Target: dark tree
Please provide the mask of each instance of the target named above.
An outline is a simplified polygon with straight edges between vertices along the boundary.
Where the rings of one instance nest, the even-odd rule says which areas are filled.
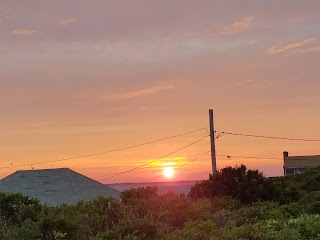
[[[191,189],[189,196],[193,198],[212,198],[222,196],[231,196],[232,198],[239,199],[243,203],[248,204],[257,201],[270,200],[274,200],[277,194],[277,189],[271,180],[265,177],[257,170],[247,170],[246,166],[242,165],[235,167],[227,167],[219,171],[215,174],[209,176],[209,179],[197,182]]]

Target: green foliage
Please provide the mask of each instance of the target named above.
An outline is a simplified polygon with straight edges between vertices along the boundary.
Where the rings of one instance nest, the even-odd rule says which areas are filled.
[[[316,192],[312,192],[304,194],[302,198],[299,200],[299,204],[303,207],[305,213],[316,214],[320,214],[320,191],[314,191]]]
[[[153,199],[157,197],[158,197],[158,191],[157,187],[154,187],[148,186],[144,188],[143,187],[135,188],[130,188],[132,189],[122,191],[120,195],[121,199],[123,203],[127,203],[131,201],[144,199],[145,200]]]
[[[60,240],[61,239],[65,239],[65,238],[67,234],[68,233],[63,233],[55,231],[53,231],[53,237],[54,235],[55,239]]]
[[[31,220],[31,219],[27,219],[23,222],[22,222],[18,225],[11,225],[4,234],[2,239],[5,240],[19,240],[24,239],[26,240],[39,239],[40,235],[38,224],[38,223]]]
[[[189,198],[182,194],[177,194],[172,192],[163,195],[158,198],[154,203],[158,211],[152,211],[158,215],[153,217],[157,220],[168,225],[174,229],[183,228],[186,223],[192,221],[203,220],[210,219],[212,215],[212,203],[210,199],[203,199],[193,200]]]
[[[276,200],[283,204],[289,203],[296,202],[300,200],[310,193],[320,191],[320,187],[319,183],[320,179],[320,167],[312,169],[302,174],[289,175],[284,177],[273,178],[273,181],[281,191],[277,197]]]
[[[140,239],[136,236],[128,235],[124,237],[118,236],[112,232],[108,231],[104,232],[101,232],[99,233],[95,236],[90,238],[90,240],[111,240],[109,239],[116,240],[138,240]]]
[[[230,196],[225,196],[221,197],[216,197],[213,199],[211,199],[213,213],[214,212],[224,209],[227,210],[236,210],[242,207],[243,206],[241,202],[239,200],[231,198]]]
[[[320,173],[320,169],[315,169],[304,174],[268,179],[257,171],[247,170],[245,166],[222,169],[218,174],[212,175],[208,179],[197,183],[188,196],[171,192],[163,195],[159,195],[156,187],[132,189],[122,192],[120,201],[110,198],[101,197],[88,202],[80,202],[75,205],[62,205],[53,207],[43,206],[36,200],[17,194],[6,194],[0,193],[0,240],[14,240],[18,239],[31,240],[107,240],[111,239],[120,240],[183,240],[232,240],[241,239],[256,240],[269,239],[275,240],[298,239],[320,239],[320,190],[318,184]]]
[[[279,208],[286,212],[288,216],[293,217],[295,218],[299,216],[303,213],[304,213],[303,210],[302,206],[297,203],[293,202],[295,203],[292,203],[284,205],[279,206]]]
[[[320,239],[320,231],[319,229],[320,221],[319,215],[303,215],[298,218],[293,218],[278,220],[272,219],[260,221],[252,224],[246,224],[238,227],[232,228],[226,228],[222,230],[221,239],[230,240],[241,239],[246,240],[244,239],[252,240],[250,239],[263,240],[281,240],[294,239],[298,240],[303,239]]]
[[[79,202],[76,206],[63,205],[55,207],[46,207],[40,215],[40,230],[45,239],[56,239],[55,233],[66,233],[65,239],[87,239],[91,236],[93,236],[102,231],[109,229],[118,224],[125,214],[124,207],[117,200],[100,197],[90,202]]]
[[[290,213],[286,212],[285,209],[279,207],[279,204],[272,202],[258,202],[256,203],[251,204],[253,205],[243,207],[237,211],[238,218],[237,219],[237,224],[239,225],[243,225],[249,223],[254,223],[262,220],[273,219],[286,219],[290,217],[291,217]]]
[[[27,196],[23,196],[22,194],[5,194],[0,192],[0,218],[9,223],[18,224],[26,220],[26,219],[30,219],[35,220],[42,207],[41,206],[38,200],[32,199]]]
[[[188,223],[183,229],[180,229],[172,232],[164,236],[160,239],[167,240],[206,240],[213,239],[213,236],[217,235],[218,231],[218,229],[214,222],[212,220],[208,220],[206,221],[197,221]]]
[[[209,180],[206,180],[198,182],[193,186],[189,194],[190,197],[195,198],[212,198],[222,196],[229,196],[233,198],[238,199],[245,204],[251,203],[257,201],[273,200],[276,195],[278,190],[271,180],[264,177],[262,173],[257,170],[249,170],[243,165],[234,168],[228,167],[221,170],[215,174],[209,176]]]

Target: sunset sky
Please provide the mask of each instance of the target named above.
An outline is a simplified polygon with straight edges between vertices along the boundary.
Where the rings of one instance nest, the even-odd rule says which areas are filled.
[[[17,170],[67,167],[105,183],[122,182],[144,182],[161,175],[164,166],[172,166],[177,170],[173,180],[205,179],[211,171],[210,153],[193,162],[199,154],[210,150],[210,142],[208,138],[161,160],[160,158],[207,135],[205,130],[166,141],[122,151],[78,159],[21,167],[15,165],[44,162],[116,149],[151,141],[203,128],[209,128],[208,108],[214,109],[216,130],[250,134],[295,138],[320,139],[320,0],[271,0],[267,1],[233,0],[163,0],[159,1],[141,0],[59,0],[39,1],[0,0],[0,169],[1,178]],[[251,159],[217,156],[218,168],[243,164],[262,171],[269,177],[283,174],[282,152],[286,150],[291,155],[320,155],[320,143],[248,138],[224,135],[216,140],[217,155],[252,156],[278,159]],[[110,178],[110,176],[147,163],[152,160],[156,161],[138,170]],[[155,181],[163,181],[162,176]]]

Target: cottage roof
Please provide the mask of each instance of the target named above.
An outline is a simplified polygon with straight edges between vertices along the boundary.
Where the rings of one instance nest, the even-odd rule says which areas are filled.
[[[41,202],[50,205],[58,205],[63,203],[74,204],[81,200],[88,201],[93,199],[99,196],[119,198],[119,192],[114,189],[94,180],[76,172],[68,168],[60,168],[56,169],[30,170],[17,171],[1,180],[0,183],[0,192],[13,193],[20,193],[37,199]]]
[[[312,168],[320,166],[320,155],[316,155],[312,156],[289,156],[284,158],[284,167],[287,168]]]

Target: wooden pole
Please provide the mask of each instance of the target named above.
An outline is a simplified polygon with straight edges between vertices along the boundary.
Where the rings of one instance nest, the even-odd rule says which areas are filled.
[[[212,164],[212,172],[214,175],[217,171],[216,162],[216,158],[215,141],[215,133],[214,126],[213,111],[211,108],[209,111],[210,129],[211,148]]]

